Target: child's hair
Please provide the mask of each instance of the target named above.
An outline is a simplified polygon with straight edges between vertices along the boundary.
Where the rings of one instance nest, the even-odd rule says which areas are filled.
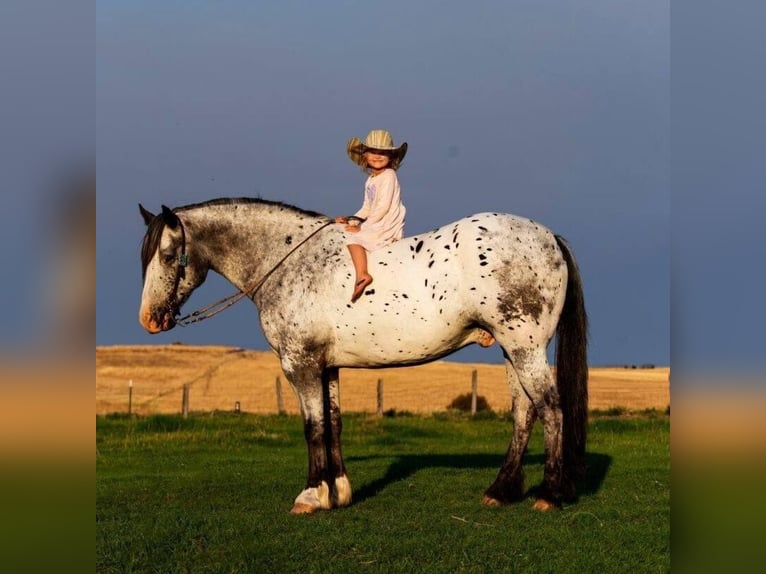
[[[389,163],[386,167],[394,170],[395,172],[399,167],[403,158],[399,157],[394,157],[395,155],[391,151],[385,150],[375,150],[369,147],[362,155],[363,162],[360,166],[361,170],[367,174],[371,174],[372,170],[366,163],[366,153],[369,151],[373,151],[378,154],[382,155],[386,155],[389,159]]]

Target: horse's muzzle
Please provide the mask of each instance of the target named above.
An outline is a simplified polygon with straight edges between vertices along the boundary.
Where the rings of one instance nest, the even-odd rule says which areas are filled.
[[[140,313],[139,322],[149,334],[155,334],[172,329],[175,325],[174,313],[167,311],[155,314],[150,311]]]

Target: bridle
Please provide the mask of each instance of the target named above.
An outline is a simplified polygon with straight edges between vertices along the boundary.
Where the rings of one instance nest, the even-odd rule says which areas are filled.
[[[181,229],[181,236],[182,240],[181,245],[181,251],[178,256],[176,261],[178,265],[176,276],[174,282],[173,293],[177,304],[178,302],[178,289],[181,280],[185,278],[186,270],[188,263],[188,257],[186,251],[186,235],[184,226],[179,217],[178,222]]]
[[[188,314],[174,318],[176,325],[187,326],[215,316],[238,302],[245,297],[252,298],[276,269],[292,254],[323,229],[335,223],[335,220],[330,220],[316,229],[289,251],[257,282],[249,288],[232,294]],[[178,221],[181,228],[181,235],[182,241],[181,250],[177,259],[178,269],[173,292],[178,302],[178,288],[181,280],[185,275],[185,269],[188,264],[188,257],[186,253],[186,235],[183,223],[179,217]],[[347,219],[365,220],[350,215]]]

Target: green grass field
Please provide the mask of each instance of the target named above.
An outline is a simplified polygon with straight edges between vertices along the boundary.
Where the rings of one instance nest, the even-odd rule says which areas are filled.
[[[560,511],[542,514],[531,509],[533,497],[509,507],[486,508],[479,503],[484,490],[495,478],[510,438],[511,422],[491,415],[475,421],[464,415],[374,417],[366,415],[344,416],[344,454],[354,492],[354,503],[348,508],[306,516],[289,515],[293,499],[304,486],[307,466],[302,424],[298,417],[215,414],[196,414],[187,419],[163,415],[146,418],[97,417],[96,572],[388,572],[627,572],[667,572],[670,568],[670,475],[669,418],[663,414],[592,417],[589,438],[589,470],[579,500]],[[525,462],[528,489],[537,485],[542,479],[542,434],[538,423]]]

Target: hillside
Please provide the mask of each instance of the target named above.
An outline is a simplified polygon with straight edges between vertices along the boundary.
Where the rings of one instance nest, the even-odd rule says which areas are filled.
[[[126,412],[128,408],[128,384],[133,381],[132,412],[142,414],[179,412],[181,405],[183,384],[190,384],[190,409],[194,411],[233,410],[237,400],[242,411],[257,413],[276,413],[276,378],[281,377],[285,409],[289,413],[298,413],[297,401],[282,373],[276,356],[272,352],[244,350],[226,347],[171,346],[130,346],[96,347],[96,413]],[[484,396],[494,411],[509,410],[509,394],[503,365],[458,363],[438,361],[426,365],[392,369],[341,369],[341,404],[345,411],[376,412],[377,380],[382,378],[384,387],[384,409],[425,413],[444,410],[457,395],[471,392],[471,371],[477,370],[479,395]],[[590,368],[589,407],[594,410],[621,407],[633,410],[649,408],[665,409],[669,404],[669,367],[627,369],[618,367],[602,368]]]

